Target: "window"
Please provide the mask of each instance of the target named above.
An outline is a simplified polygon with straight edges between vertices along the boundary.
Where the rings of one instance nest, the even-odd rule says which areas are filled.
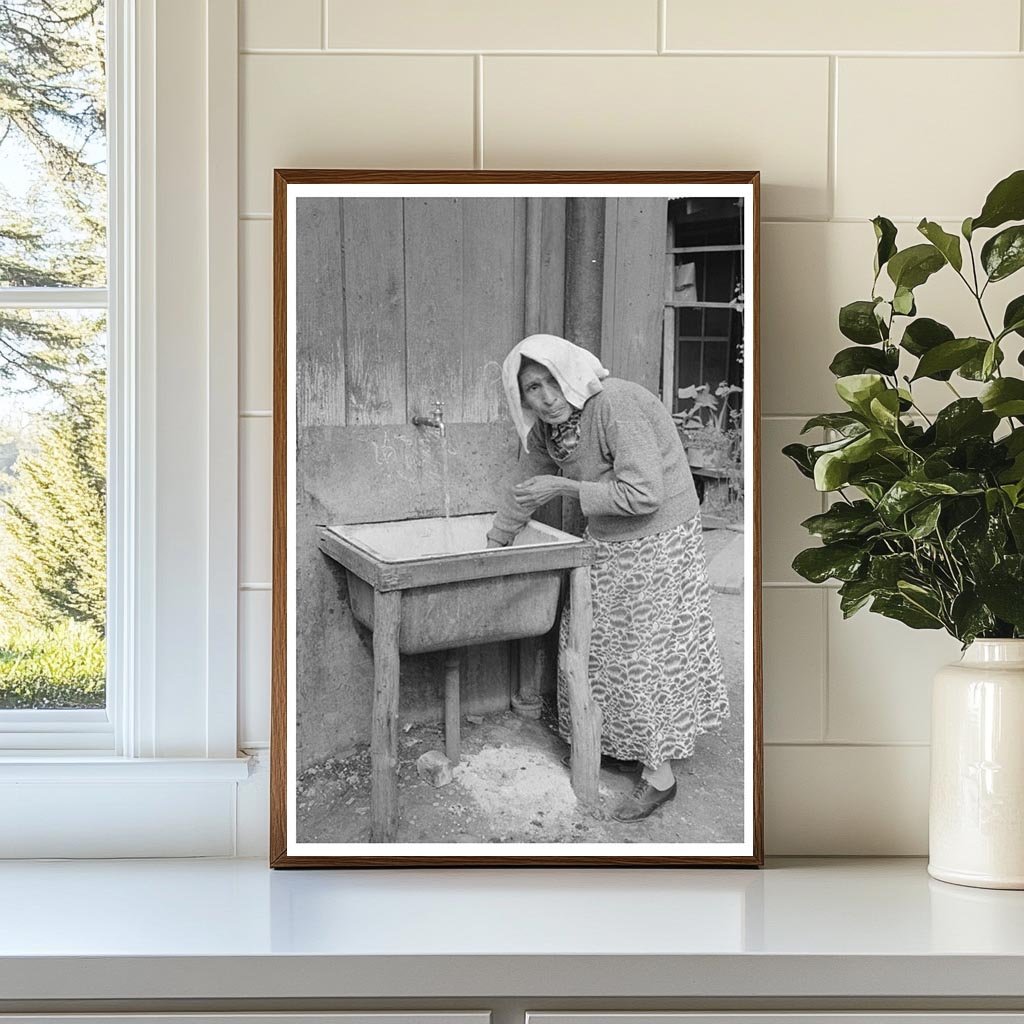
[[[81,324],[107,313],[106,328],[89,336],[92,354],[106,351],[106,535],[106,707],[0,710],[0,857],[60,857],[229,855],[235,851],[237,791],[249,768],[236,749],[238,451],[237,354],[237,6],[233,3],[180,4],[171,0],[104,0],[106,93],[107,251],[105,276],[38,283],[45,295],[20,282],[0,282],[0,312]],[[87,0],[0,0],[0,33],[13,10],[44,12],[47,19],[89,9]],[[76,236],[68,218],[55,229],[63,259]],[[0,92],[4,89],[6,43],[0,57]],[[0,203],[0,220],[16,212],[6,200]]]
[[[43,734],[58,733],[62,745],[111,747],[106,681],[107,359],[107,91],[106,12],[104,0],[1,0],[0,11],[0,173],[0,487],[0,728],[16,733],[30,746]]]

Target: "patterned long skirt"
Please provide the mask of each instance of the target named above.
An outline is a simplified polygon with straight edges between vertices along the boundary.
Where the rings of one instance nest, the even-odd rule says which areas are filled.
[[[591,692],[602,713],[601,753],[622,759],[636,759],[653,768],[668,759],[691,757],[697,735],[717,727],[730,714],[723,667],[710,608],[710,594],[699,513],[693,519],[673,529],[635,540],[608,542],[591,538],[597,549],[597,559],[591,568],[593,623],[589,660]],[[568,693],[560,656],[558,676],[559,732],[564,740],[571,741]],[[567,647],[570,608],[564,608],[560,629],[560,653]]]

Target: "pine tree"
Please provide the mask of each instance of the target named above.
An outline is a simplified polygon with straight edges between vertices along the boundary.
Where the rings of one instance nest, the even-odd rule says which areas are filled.
[[[103,0],[0,0],[0,143],[22,163],[35,168],[38,180],[25,196],[16,196],[0,185],[0,287],[45,287],[102,285],[105,281],[106,176],[104,143],[106,124]],[[92,357],[78,331],[64,332],[60,320],[11,309],[0,311],[0,378],[16,381],[18,389],[49,390],[66,397],[78,382],[68,380],[68,371],[89,363]]]
[[[67,410],[48,416],[32,453],[19,456],[10,487],[0,500],[0,557],[4,566],[0,579],[0,602],[9,621],[52,627],[67,619],[88,623],[102,636],[105,630],[106,429],[104,377],[98,373],[78,388]]]
[[[33,627],[55,627],[69,619],[85,623],[102,635],[105,629],[105,376],[103,371],[102,324],[94,318],[30,310],[0,309],[0,396],[31,392],[37,396],[24,408],[38,411],[33,445],[22,451],[5,479],[0,504],[0,619]],[[9,166],[20,166],[31,183],[27,189],[15,173],[5,187],[0,183],[0,287],[81,287],[105,284],[106,170],[105,166],[106,84],[103,0],[0,0],[0,155],[10,154]]]

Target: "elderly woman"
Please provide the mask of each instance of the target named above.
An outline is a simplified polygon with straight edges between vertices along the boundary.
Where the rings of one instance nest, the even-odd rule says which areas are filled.
[[[598,550],[592,570],[593,620],[589,666],[590,689],[602,713],[602,767],[640,774],[631,795],[612,812],[619,821],[639,821],[676,796],[671,760],[692,756],[696,736],[717,727],[730,714],[710,605],[698,500],[685,454],[672,418],[656,397],[640,385],[611,377],[595,355],[553,335],[532,335],[515,346],[503,363],[503,383],[510,411],[523,447],[516,477],[487,537],[489,546],[508,546],[539,506],[560,495],[577,498],[588,521],[587,534]],[[565,740],[570,736],[567,689],[560,670],[558,686],[559,731]],[[560,645],[567,645],[569,608],[561,621]]]

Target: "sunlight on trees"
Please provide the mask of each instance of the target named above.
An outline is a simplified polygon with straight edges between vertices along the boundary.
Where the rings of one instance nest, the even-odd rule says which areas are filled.
[[[104,705],[106,605],[106,357],[103,315],[82,311],[49,312],[4,305],[3,289],[100,287],[106,284],[106,67],[103,0],[0,0],[0,707],[91,707]]]

